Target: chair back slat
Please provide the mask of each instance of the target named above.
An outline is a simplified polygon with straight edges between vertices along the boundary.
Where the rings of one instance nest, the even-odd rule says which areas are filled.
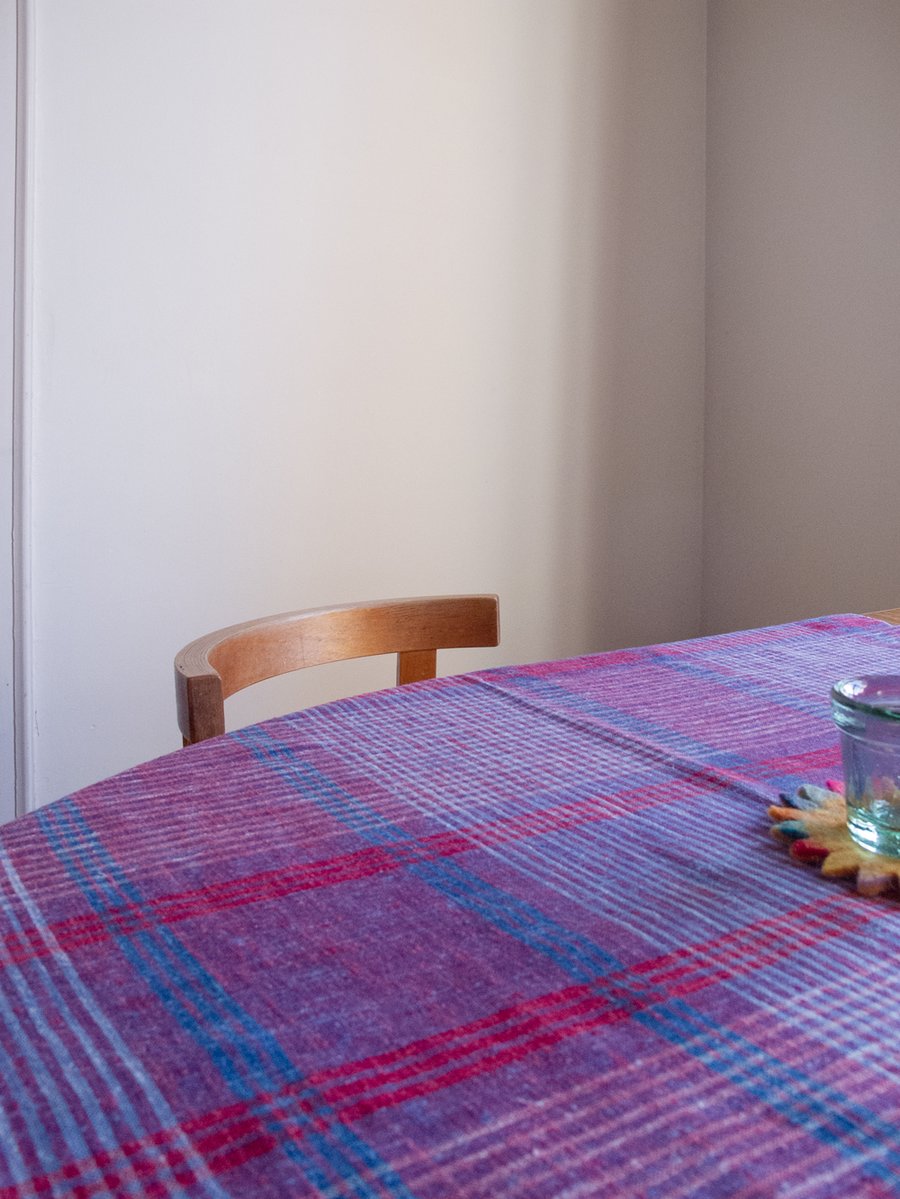
[[[254,683],[296,670],[335,661],[391,653],[398,654],[398,683],[403,684],[435,677],[437,649],[498,645],[499,641],[499,607],[496,595],[461,595],[388,600],[297,611],[244,622],[204,635],[183,648],[174,660],[178,719],[185,745],[225,732],[224,700]]]

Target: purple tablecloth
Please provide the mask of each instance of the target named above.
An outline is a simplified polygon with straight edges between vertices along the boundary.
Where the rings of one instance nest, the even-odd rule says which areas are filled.
[[[791,859],[768,835],[767,805],[784,789],[836,775],[840,765],[827,694],[834,678],[864,670],[900,670],[900,628],[844,616],[665,646],[450,678],[311,709],[178,752],[69,797],[3,829],[0,835],[0,1196],[339,1196],[431,1199],[720,1196],[900,1196],[900,899],[866,899]]]

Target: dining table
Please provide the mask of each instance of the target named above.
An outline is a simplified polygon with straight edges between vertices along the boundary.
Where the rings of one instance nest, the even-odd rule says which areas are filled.
[[[842,760],[828,695],[835,680],[865,672],[900,672],[900,629],[884,619],[851,613],[560,660],[479,670],[340,700],[268,720],[163,756],[52,802],[0,829],[0,1199],[123,1197],[426,1199],[879,1198],[900,1195],[900,895],[868,894],[794,856],[772,835],[770,809],[806,786],[838,785]]]

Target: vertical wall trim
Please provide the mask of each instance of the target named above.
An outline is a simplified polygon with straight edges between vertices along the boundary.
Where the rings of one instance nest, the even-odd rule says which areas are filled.
[[[17,0],[16,142],[15,251],[14,297],[13,399],[13,522],[13,689],[16,816],[23,814],[34,807],[34,742],[31,547],[32,543],[32,421],[32,283],[33,257],[34,0]]]

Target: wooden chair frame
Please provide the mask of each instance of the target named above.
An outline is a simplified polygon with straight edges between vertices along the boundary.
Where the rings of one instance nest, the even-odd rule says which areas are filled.
[[[397,683],[404,684],[435,677],[437,649],[490,646],[499,644],[499,606],[496,594],[396,599],[301,610],[248,621],[206,634],[184,647],[175,657],[175,678],[178,721],[185,746],[225,733],[224,701],[231,695],[255,683],[285,673],[329,662],[389,653],[398,654]]]

